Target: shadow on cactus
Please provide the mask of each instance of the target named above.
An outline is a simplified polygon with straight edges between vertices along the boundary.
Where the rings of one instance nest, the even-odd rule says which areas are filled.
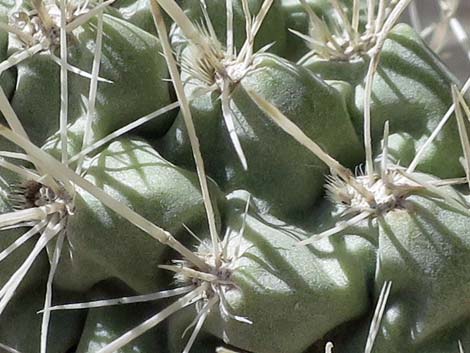
[[[350,352],[395,352],[462,351],[470,338],[465,294],[469,288],[469,207],[466,186],[470,184],[469,108],[464,96],[467,84],[460,90],[441,62],[412,29],[395,23],[411,1],[300,1],[311,28],[299,36],[307,41],[309,53],[297,63],[291,63],[285,16],[290,8],[285,1],[240,0],[189,2],[151,0],[147,10],[154,18],[158,37],[128,22],[105,1],[92,6],[34,1],[32,11],[12,4],[15,21],[1,26],[11,33],[4,47],[18,43],[15,51],[0,67],[16,69],[16,88],[0,92],[0,109],[10,128],[0,125],[0,133],[15,149],[0,152],[5,199],[0,220],[2,232],[0,308],[0,347],[13,352],[147,352],[232,351],[297,353],[327,351]],[[52,93],[40,105],[33,98],[35,82],[49,82]],[[35,336],[26,342],[10,328],[30,328]],[[160,5],[174,21],[169,38]],[[4,317],[13,321],[9,328],[2,324]],[[168,112],[179,107],[177,119]],[[173,93],[179,101],[169,104]]]

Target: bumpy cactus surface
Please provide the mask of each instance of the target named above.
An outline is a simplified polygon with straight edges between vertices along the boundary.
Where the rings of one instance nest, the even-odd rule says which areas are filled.
[[[461,41],[469,40],[454,17],[458,2],[440,1],[444,20],[430,29],[437,33],[429,46],[417,29],[400,22],[412,0],[93,0],[4,0],[0,2],[0,351],[12,353],[228,353],[334,353],[458,353],[470,348],[470,120],[466,92],[470,83],[460,84],[433,49],[448,23]]]

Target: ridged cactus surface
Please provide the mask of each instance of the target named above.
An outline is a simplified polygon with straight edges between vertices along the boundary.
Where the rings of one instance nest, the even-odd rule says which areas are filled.
[[[460,83],[438,55],[446,32],[453,32],[467,49],[470,40],[456,18],[458,1],[440,1],[441,21],[419,32],[414,1],[406,0],[1,0],[0,11],[0,351],[12,353],[361,353],[462,353],[470,348],[470,111],[467,92],[470,82]],[[408,10],[415,27],[401,22]]]

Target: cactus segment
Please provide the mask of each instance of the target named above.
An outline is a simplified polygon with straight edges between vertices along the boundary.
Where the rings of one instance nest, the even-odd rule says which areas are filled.
[[[446,33],[453,34],[466,53],[468,38],[458,20],[457,4],[451,0],[439,1],[441,21],[427,28],[416,16],[418,7],[410,0],[59,0],[5,0],[0,2],[0,237],[0,350],[15,353],[190,353],[335,353],[451,353],[470,349],[470,313],[468,309],[470,202],[470,162],[468,82],[461,86],[439,57]],[[414,28],[398,23],[408,6]]]

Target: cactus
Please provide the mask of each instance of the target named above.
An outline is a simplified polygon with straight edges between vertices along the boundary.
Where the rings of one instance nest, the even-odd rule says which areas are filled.
[[[445,15],[429,45],[414,28],[399,21],[412,0],[207,0],[9,1],[0,2],[0,144],[0,246],[0,350],[17,353],[208,352],[296,353],[337,352],[351,353],[460,352],[470,345],[470,312],[467,293],[470,288],[470,159],[468,82],[462,86],[438,56],[440,34],[450,21],[459,38],[468,41],[455,19],[456,4],[441,2]]]

